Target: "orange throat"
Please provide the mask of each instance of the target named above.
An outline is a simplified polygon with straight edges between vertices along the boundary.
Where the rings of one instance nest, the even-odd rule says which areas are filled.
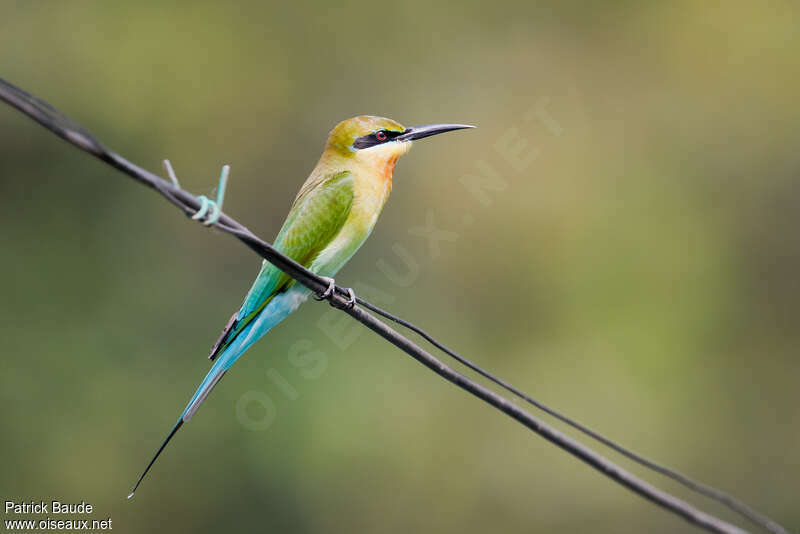
[[[386,160],[382,169],[381,176],[384,180],[389,190],[391,190],[392,185],[393,173],[399,156],[394,156]]]
[[[384,191],[387,193],[391,191],[393,175],[398,158],[408,152],[412,143],[405,143],[391,144],[362,151],[356,154],[356,158],[359,164],[372,178],[376,182],[382,183]]]

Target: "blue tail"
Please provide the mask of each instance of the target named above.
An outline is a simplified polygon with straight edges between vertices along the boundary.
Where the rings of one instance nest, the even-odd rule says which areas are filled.
[[[128,498],[132,498],[136,490],[156,460],[169,442],[185,422],[189,421],[227,371],[249,347],[290,314],[307,298],[309,291],[301,286],[295,286],[284,293],[276,295],[254,320],[244,328],[216,359],[212,367],[192,397],[178,420],[149,463],[137,481]]]

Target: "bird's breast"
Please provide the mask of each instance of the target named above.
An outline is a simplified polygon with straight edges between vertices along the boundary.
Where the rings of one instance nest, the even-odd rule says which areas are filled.
[[[325,276],[334,276],[338,271],[355,253],[371,234],[391,189],[391,174],[388,180],[381,174],[356,169],[353,173],[354,181],[354,198],[349,215],[338,234],[313,262],[312,267],[313,271]]]
[[[365,231],[369,232],[375,224],[380,213],[391,191],[392,184],[392,169],[381,169],[380,172],[357,172],[354,176],[355,195],[350,217],[353,223],[364,227]]]

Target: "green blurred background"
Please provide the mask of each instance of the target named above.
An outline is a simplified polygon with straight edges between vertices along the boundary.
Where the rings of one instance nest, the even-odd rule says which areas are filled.
[[[393,194],[371,239],[339,277],[526,391],[640,452],[732,492],[793,528],[800,529],[800,328],[800,215],[798,9],[797,3],[610,2],[463,2],[458,5],[399,2],[192,4],[4,1],[0,7],[0,76],[52,103],[133,162],[159,172],[162,158],[170,158],[187,190],[210,194],[222,163],[233,165],[225,210],[271,240],[336,121],[358,114],[386,115],[403,123],[468,122],[480,128],[420,142],[396,169]],[[150,191],[62,142],[17,112],[0,105],[0,336],[3,346],[0,491],[4,499],[86,500],[120,532],[691,532],[686,523],[643,501],[440,378],[323,304],[307,305],[252,349],[166,451],[131,503],[123,498],[208,368],[206,353],[258,270],[259,259],[235,240],[189,221]],[[484,196],[472,194],[463,182],[493,172]],[[421,233],[430,224],[447,233],[435,248]],[[651,476],[659,486],[687,497],[679,487]],[[694,500],[718,514],[733,517],[703,500]],[[523,161],[504,155],[517,147]]]

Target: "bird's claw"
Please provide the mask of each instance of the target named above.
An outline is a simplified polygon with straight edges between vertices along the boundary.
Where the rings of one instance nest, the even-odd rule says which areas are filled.
[[[343,307],[347,309],[351,309],[355,306],[356,302],[356,297],[354,292],[352,288],[344,288],[348,293],[348,299],[345,303]]]
[[[318,301],[327,300],[333,305],[333,301],[331,299],[335,293],[336,286],[335,279],[328,277],[322,277],[328,282],[328,287],[321,293],[314,295],[314,299]],[[356,303],[356,297],[352,288],[343,288],[348,294],[348,299],[342,307],[345,309],[352,309]]]
[[[209,199],[204,195],[197,197],[201,205],[199,209],[191,216],[192,219],[201,221],[203,225],[210,226],[214,224],[219,220],[222,210],[228,177],[230,169],[229,165],[224,165],[222,169],[217,190],[217,197],[215,201]],[[175,187],[180,187],[177,177],[168,159],[164,161],[164,166],[172,182]]]
[[[328,277],[323,277],[328,283],[328,287],[321,293],[314,295],[314,300],[320,301],[328,299],[334,294],[336,285],[335,283],[335,279]]]

